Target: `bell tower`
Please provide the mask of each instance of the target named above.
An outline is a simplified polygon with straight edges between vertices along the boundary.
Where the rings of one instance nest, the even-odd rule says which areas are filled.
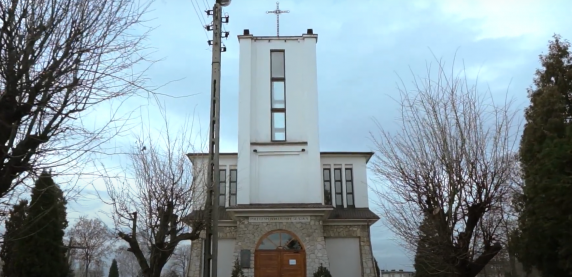
[[[238,182],[238,204],[267,203],[322,203],[322,198],[318,128],[318,103],[316,53],[317,35],[309,28],[306,33],[298,36],[253,36],[248,29],[238,36],[240,47],[239,65],[238,170],[244,172]],[[283,12],[278,9],[272,12],[278,15]]]

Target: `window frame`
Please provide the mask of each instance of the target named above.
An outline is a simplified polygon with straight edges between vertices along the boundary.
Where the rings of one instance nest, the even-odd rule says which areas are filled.
[[[226,201],[226,189],[227,173],[226,169],[219,169],[219,203],[218,206],[220,206],[225,207]],[[220,177],[224,176],[224,178],[220,178]],[[224,173],[222,176],[221,173]],[[221,196],[222,198],[222,203],[221,200]],[[222,189],[223,187],[224,189],[224,190]]]
[[[355,208],[355,192],[353,168],[347,166],[344,170],[344,181],[346,188],[346,199],[347,207],[354,208]],[[348,182],[352,183],[351,184],[351,193],[348,189]],[[351,202],[352,204],[350,206],[350,201],[348,200],[351,196]],[[348,170],[350,173],[349,180],[348,178]]]
[[[287,100],[286,100],[285,61],[285,49],[270,49],[270,71],[269,69],[270,76],[270,119],[271,141],[274,142],[285,142],[287,135],[287,130],[286,126],[287,122],[286,113]],[[274,52],[279,52],[283,53],[283,63],[282,61],[283,69],[283,77],[273,77],[272,71],[273,67],[272,62],[272,57]],[[274,96],[274,82],[283,82],[284,95],[283,108],[275,108],[273,104]],[[278,114],[280,113],[284,114],[284,128],[278,128],[278,131],[274,126],[274,114]],[[277,131],[284,134],[284,139],[276,139]]]
[[[343,190],[344,184],[343,179],[344,181],[343,174],[343,168],[341,167],[335,167],[333,176],[334,181],[335,201],[335,207],[342,208],[344,207],[344,200],[343,195],[344,197]],[[338,181],[336,178],[336,172],[338,169],[340,173],[339,175],[340,179]],[[339,193],[336,186],[336,182],[340,182],[340,191]],[[340,199],[340,203],[339,204],[337,200],[338,195]]]
[[[237,169],[230,169],[229,172],[229,193],[228,191],[229,197],[229,206],[236,206],[237,204],[237,178],[238,180],[237,172],[238,174]],[[233,182],[232,177],[232,172],[235,172],[235,179]],[[234,190],[235,192],[233,194],[232,190],[234,184]],[[233,195],[234,197],[234,204],[233,201]]]
[[[324,205],[333,205],[332,192],[332,178],[331,174],[332,172],[331,168],[323,168],[322,173],[323,184],[324,198]],[[328,194],[326,190],[327,186],[330,186],[329,187],[329,192]],[[328,180],[325,179],[326,176],[327,176],[328,176]],[[329,204],[328,201],[328,196],[329,198]],[[326,175],[326,171],[327,171],[327,175]],[[326,185],[326,183],[330,184]]]

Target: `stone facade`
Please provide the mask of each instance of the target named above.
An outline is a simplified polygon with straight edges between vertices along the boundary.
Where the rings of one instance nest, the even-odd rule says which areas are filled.
[[[248,221],[248,218],[239,218],[236,227],[219,226],[219,238],[224,239],[236,239],[234,253],[234,258],[239,257],[240,250],[247,249],[251,251],[250,268],[243,270],[246,277],[254,277],[254,254],[256,246],[259,241],[266,233],[276,230],[287,230],[297,235],[305,249],[306,255],[306,269],[307,277],[312,276],[319,266],[321,264],[329,268],[328,254],[326,249],[325,238],[330,237],[335,238],[348,237],[359,238],[362,264],[362,277],[375,277],[375,269],[370,239],[369,227],[366,225],[356,225],[352,226],[340,225],[322,225],[322,221],[321,217],[310,217],[310,222],[268,222],[252,223]],[[189,277],[201,277],[200,275],[202,264],[202,253],[204,234],[202,238],[192,242],[192,249],[189,274]]]
[[[237,237],[237,227],[233,226],[219,226],[218,228],[219,233],[218,238],[221,239],[233,239]]]
[[[249,269],[243,269],[246,277],[254,277],[254,254],[256,245],[260,239],[267,233],[271,231],[280,229],[289,231],[295,234],[300,239],[306,254],[306,268],[307,276],[312,276],[321,263],[329,268],[329,262],[327,254],[325,242],[323,234],[323,229],[321,217],[310,217],[310,222],[272,222],[250,223],[247,218],[239,218],[237,225],[238,226],[235,248],[235,257],[238,257],[241,249],[249,249],[251,252],[251,265]]]
[[[336,238],[350,237],[359,238],[360,244],[360,250],[362,265],[362,277],[375,277],[375,267],[370,238],[370,231],[369,226],[365,225],[356,225],[352,226],[348,225],[327,225],[323,227],[323,234],[325,238],[331,237]]]

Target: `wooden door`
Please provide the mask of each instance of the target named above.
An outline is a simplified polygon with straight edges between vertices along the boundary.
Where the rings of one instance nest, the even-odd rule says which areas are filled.
[[[257,251],[255,254],[255,277],[280,277],[280,252],[276,251]]]
[[[305,252],[299,252],[276,250],[272,250],[268,251],[255,251],[255,277],[305,277]]]
[[[305,261],[304,252],[297,252],[299,253],[285,251],[281,253],[281,277],[305,277]]]

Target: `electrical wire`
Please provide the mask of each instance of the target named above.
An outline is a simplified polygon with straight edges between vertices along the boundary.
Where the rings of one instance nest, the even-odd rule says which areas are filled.
[[[209,10],[211,7],[210,3],[209,5],[209,0],[203,0],[202,2],[204,5],[204,10]],[[195,4],[193,1],[193,6],[195,10],[196,13],[198,8],[199,11],[201,9],[200,0],[195,0],[197,1],[196,6],[196,8],[194,4]],[[206,24],[207,20],[202,16],[199,18],[200,19],[202,18],[203,21],[202,21],[205,26],[208,24]],[[226,29],[224,23],[222,26],[222,31],[226,33]],[[225,46],[224,43],[221,42],[222,46]],[[206,30],[205,33],[206,35]],[[208,34],[207,37],[208,39]],[[190,0],[192,1],[194,0]],[[202,12],[201,14],[202,15]]]
[[[208,0],[203,0],[203,1],[205,4],[205,9],[207,10],[211,9],[212,5],[210,5]],[[226,32],[226,30],[225,25],[222,25],[222,31],[225,32]]]
[[[205,4],[205,9],[209,10],[208,9],[213,5],[209,5],[208,0],[203,0]]]
[[[198,19],[199,19],[200,24],[202,25],[201,27],[203,30],[208,41],[208,39],[210,39],[207,32],[205,28],[207,25],[206,21],[204,17],[200,11],[200,7],[199,3],[196,3],[195,4],[195,0],[191,0],[191,2],[192,4]],[[196,4],[196,6],[194,5]],[[197,8],[198,6],[198,10]]]
[[[203,0],[203,1],[205,5],[204,8],[205,6],[205,10],[207,10],[211,9],[212,5],[210,5],[208,0]],[[226,31],[225,25],[222,25],[223,32],[227,32]]]
[[[200,23],[204,25],[203,26],[207,24],[208,21],[205,18],[202,12],[201,13],[201,8],[199,2],[196,1],[198,0],[191,0],[191,2],[195,11],[196,14],[199,19]]]

